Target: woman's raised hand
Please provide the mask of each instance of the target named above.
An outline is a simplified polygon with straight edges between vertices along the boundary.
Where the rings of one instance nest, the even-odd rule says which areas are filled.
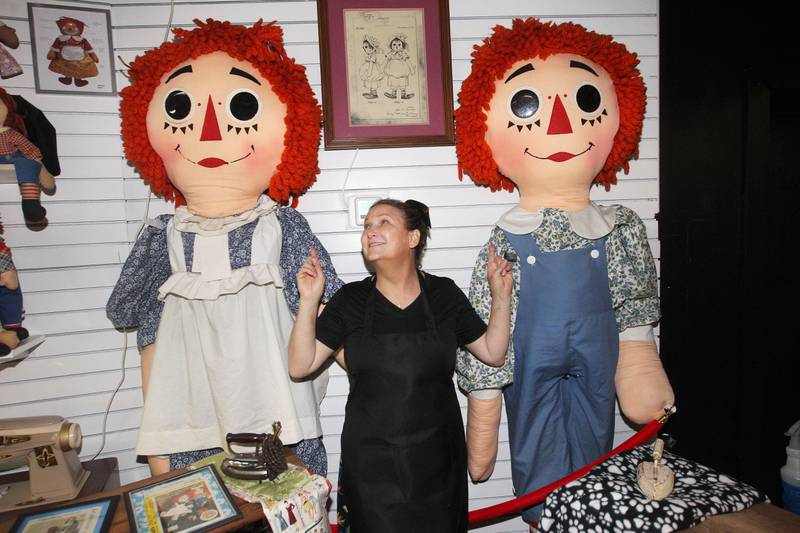
[[[489,244],[487,273],[491,294],[493,299],[501,298],[507,301],[510,300],[513,278],[511,267],[507,260],[495,254],[495,249],[493,244]]]
[[[325,277],[320,262],[318,258],[316,249],[312,246],[310,254],[299,270],[296,277],[299,294],[301,299],[319,302],[323,294],[325,285]]]

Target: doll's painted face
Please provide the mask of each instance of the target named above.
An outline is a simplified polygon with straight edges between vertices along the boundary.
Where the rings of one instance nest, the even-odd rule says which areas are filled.
[[[67,22],[61,26],[60,30],[61,30],[62,34],[66,35],[75,36],[79,35],[83,32],[76,24],[71,22]]]
[[[170,181],[185,197],[190,211],[206,216],[226,216],[253,208],[261,195],[268,187],[270,179],[280,161],[284,146],[286,106],[273,91],[269,82],[249,63],[237,60],[223,52],[214,52],[182,63],[163,77],[150,102],[147,115],[147,130],[150,143],[165,165]]]
[[[363,50],[369,55],[374,54],[375,50],[369,42],[365,40],[362,45]]]
[[[393,39],[391,43],[391,47],[393,51],[400,51],[404,49],[405,47],[403,41],[399,39]]]
[[[500,171],[518,186],[521,196],[557,194],[566,195],[585,194],[587,198],[590,185],[605,163],[619,127],[619,109],[612,80],[604,69],[586,58],[571,54],[555,54],[546,59],[534,58],[516,62],[497,83],[488,114],[486,139]]]

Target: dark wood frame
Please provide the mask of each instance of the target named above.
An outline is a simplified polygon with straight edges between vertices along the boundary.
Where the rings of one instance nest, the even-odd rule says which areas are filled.
[[[95,507],[99,505],[107,503],[104,516],[102,518],[100,530],[102,533],[109,531],[120,497],[118,496],[111,496],[104,498],[100,498],[93,500],[64,506],[55,508],[40,509],[30,512],[20,514],[11,529],[11,533],[19,533],[23,531],[22,526],[26,520],[40,516],[57,514],[61,512],[66,512],[80,508]]]
[[[360,0],[356,2],[345,0],[317,0],[322,86],[323,111],[325,116],[324,127],[325,150],[361,148],[375,148],[454,145],[455,139],[453,112],[453,94],[450,41],[448,0],[418,0],[414,3],[421,7],[434,7],[438,9],[439,25],[439,39],[436,43],[426,39],[426,50],[438,45],[438,53],[441,63],[438,74],[441,78],[441,94],[442,109],[429,107],[429,116],[439,113],[443,115],[441,133],[431,134],[402,134],[374,136],[370,135],[358,136],[345,136],[336,132],[334,121],[337,113],[348,112],[335,109],[331,73],[331,37],[328,17],[329,9],[343,10],[345,1],[354,5],[355,9],[376,10],[400,7],[408,7],[408,1],[400,2],[400,6],[387,5],[386,0]],[[406,125],[380,127],[402,130]],[[431,72],[428,71],[428,84],[429,92],[431,85]],[[346,91],[348,87],[338,88]]]
[[[216,469],[213,465],[207,465],[200,468],[190,470],[182,474],[161,479],[152,483],[126,491],[124,495],[126,509],[130,530],[133,533],[139,532],[137,525],[131,498],[132,493],[139,493],[145,491],[153,491],[159,486],[173,483],[181,478],[197,476],[206,470],[210,471],[212,475],[228,502],[237,513],[225,519],[213,522],[207,526],[194,530],[199,533],[214,530],[226,524],[242,519],[243,515],[233,496],[231,495]]]

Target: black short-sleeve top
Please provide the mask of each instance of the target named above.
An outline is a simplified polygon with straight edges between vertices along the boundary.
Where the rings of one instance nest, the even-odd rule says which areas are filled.
[[[316,339],[335,351],[341,347],[348,336],[363,333],[364,313],[369,293],[374,287],[375,282],[374,277],[370,276],[361,281],[348,283],[339,289],[330,300],[316,321]],[[474,310],[465,295],[450,278],[442,277],[424,273],[427,286],[427,295],[438,331],[450,331],[454,333],[459,346],[464,346],[475,341],[485,333],[487,326]],[[426,329],[425,314],[421,296],[404,309],[400,309],[388,300],[376,289],[374,306],[373,333],[378,334],[403,333],[417,333]]]

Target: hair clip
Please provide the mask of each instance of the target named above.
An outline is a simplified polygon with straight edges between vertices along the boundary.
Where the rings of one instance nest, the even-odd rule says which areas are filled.
[[[429,229],[432,227],[430,218],[429,214],[429,210],[428,206],[418,201],[410,199],[403,202],[407,205],[413,208],[417,209],[422,213],[424,221]]]

